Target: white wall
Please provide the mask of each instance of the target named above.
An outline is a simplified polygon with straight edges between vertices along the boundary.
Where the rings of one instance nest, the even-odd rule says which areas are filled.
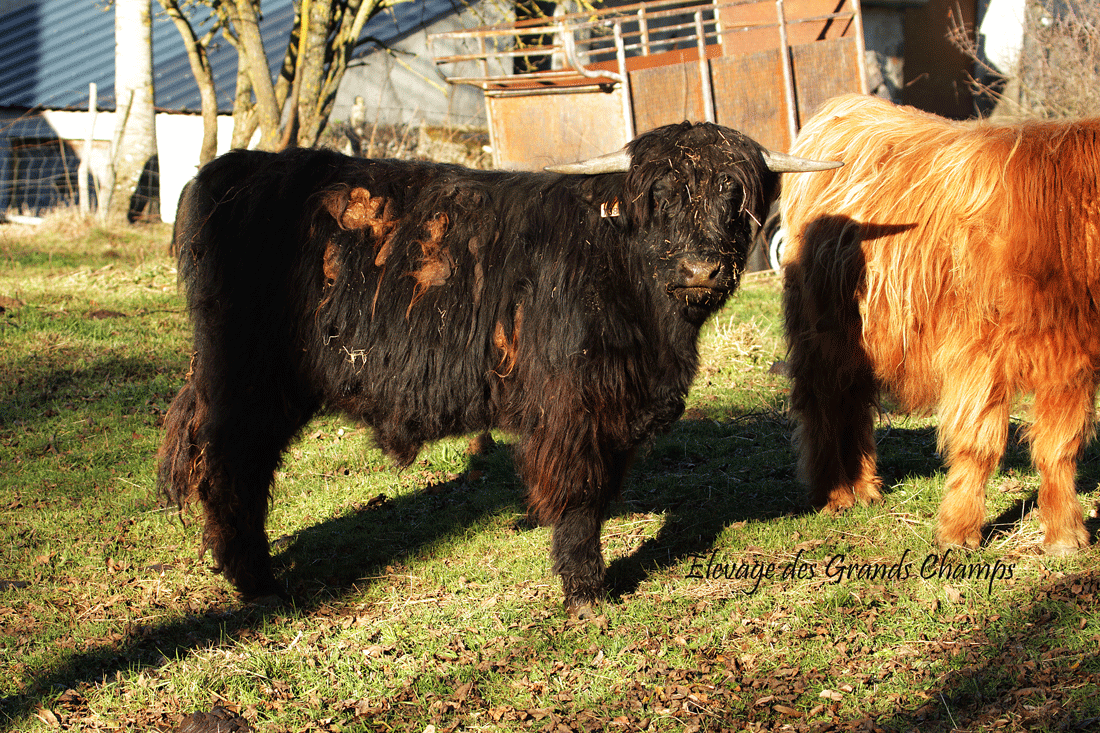
[[[1017,62],[1021,51],[1026,17],[1026,0],[989,0],[979,23],[979,33],[982,38],[985,57],[999,71],[1007,76],[1015,76]]]
[[[195,114],[156,113],[156,130],[160,178],[161,218],[167,222],[173,222],[180,193],[183,187],[196,173],[202,140],[202,117]],[[95,115],[92,156],[89,163],[93,176],[101,181],[107,165],[107,151],[115,129],[115,112],[100,112]],[[77,141],[85,139],[90,118],[89,112],[47,110],[42,112],[42,116],[56,132],[59,138]],[[232,133],[232,116],[220,115],[218,119],[218,154],[228,151]]]

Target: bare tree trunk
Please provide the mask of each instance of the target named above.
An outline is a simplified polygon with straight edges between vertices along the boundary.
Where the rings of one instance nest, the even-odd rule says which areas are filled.
[[[207,53],[207,47],[221,26],[220,22],[216,22],[201,38],[197,36],[189,20],[185,17],[180,9],[178,0],[159,0],[161,6],[172,20],[181,36],[187,51],[190,68],[199,89],[203,124],[203,137],[199,159],[200,166],[212,160],[217,154],[217,98],[215,84]]]
[[[111,171],[108,175],[111,185],[105,187],[107,201],[100,206],[100,220],[113,224],[128,223],[134,194],[145,170],[157,153],[156,142],[153,92],[150,0],[115,0],[115,27],[116,47],[115,54],[116,144],[113,148]]]
[[[294,87],[297,92],[295,103],[296,139],[299,146],[313,147],[320,132],[315,114],[325,70],[328,31],[333,9],[333,0],[303,0],[303,7],[308,3],[309,16],[303,16],[300,49]]]
[[[281,108],[277,103],[272,79],[268,67],[262,39],[259,29],[257,12],[252,0],[236,0],[237,22],[238,52],[241,56],[241,64],[247,71],[256,103],[254,112],[257,116],[261,134],[258,146],[261,150],[278,150],[281,137],[281,128],[280,124]]]
[[[242,66],[238,68],[235,101],[233,115],[234,120],[231,147],[235,149],[244,149],[248,147],[258,125],[257,117],[254,113],[254,105],[252,101],[252,89],[250,77],[246,69]]]
[[[272,80],[258,26],[259,0],[204,0],[219,19],[215,26],[237,51],[239,60],[234,108],[233,148],[248,147],[256,130],[260,129],[259,150],[278,150],[291,144],[310,148],[316,144],[334,106],[336,92],[366,21],[383,8],[383,0],[302,0],[297,9],[297,14],[280,69]],[[180,0],[159,0],[165,8],[178,5]],[[191,22],[182,16],[172,16],[177,25]],[[202,71],[192,61],[192,69],[197,79]],[[196,34],[187,35],[181,26],[185,41]],[[208,41],[204,38],[200,43],[204,50]],[[391,4],[410,0],[387,0]]]
[[[319,36],[311,31],[310,41],[305,52],[309,59],[304,68],[300,66],[299,73],[306,72],[309,82],[303,81],[299,110],[298,144],[303,147],[314,146],[324,129],[334,105],[337,91],[364,25],[382,6],[381,0],[348,0],[347,4],[335,3],[331,0],[311,0],[314,4],[325,6],[324,21],[316,14],[318,21],[310,23],[311,28],[324,22],[324,36]]]

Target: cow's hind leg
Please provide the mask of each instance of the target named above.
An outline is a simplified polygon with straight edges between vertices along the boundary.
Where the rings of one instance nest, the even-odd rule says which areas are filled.
[[[941,401],[939,436],[940,448],[946,452],[948,471],[945,494],[940,506],[938,519],[937,542],[941,547],[954,546],[976,549],[981,543],[981,529],[985,515],[985,492],[988,479],[999,464],[1006,445],[1009,421],[1009,395],[989,386],[995,383],[990,377],[991,364],[980,359],[972,360],[970,369],[961,369],[946,388]]]
[[[1043,387],[1035,392],[1032,424],[1027,433],[1033,459],[1041,478],[1038,500],[1046,552],[1050,554],[1068,554],[1087,546],[1089,541],[1075,487],[1076,464],[1078,456],[1091,436],[1093,428],[1096,387],[1091,374],[1081,378],[1088,384],[1075,387],[1064,382]]]

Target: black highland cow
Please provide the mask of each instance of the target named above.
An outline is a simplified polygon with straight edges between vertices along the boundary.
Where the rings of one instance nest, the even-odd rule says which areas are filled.
[[[551,172],[488,172],[430,163],[355,159],[322,150],[230,153],[205,166],[181,197],[174,242],[194,328],[193,371],[169,410],[159,469],[160,490],[180,507],[197,498],[205,510],[204,542],[219,569],[246,598],[281,593],[273,575],[264,526],[273,474],[288,443],[324,404],[372,425],[381,448],[401,466],[411,464],[424,441],[496,427],[517,434],[516,462],[539,520],[553,525],[554,572],[561,574],[567,611],[584,617],[602,594],[601,524],[638,444],[678,419],[696,370],[698,329],[737,286],[756,222],[763,220],[777,187],[777,172],[832,167],[769,152],[738,132],[710,124],[685,123],[644,133],[620,153]]]

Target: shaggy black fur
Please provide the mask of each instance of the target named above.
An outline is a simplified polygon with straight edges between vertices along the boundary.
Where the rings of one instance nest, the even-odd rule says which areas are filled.
[[[246,596],[277,593],[264,528],[273,474],[288,443],[323,404],[373,425],[380,445],[398,464],[408,465],[425,441],[497,427],[517,434],[516,461],[540,520],[553,524],[554,569],[563,579],[566,608],[582,613],[602,595],[601,524],[639,443],[677,420],[697,367],[697,329],[737,286],[750,244],[753,220],[762,222],[779,180],[762,162],[759,146],[735,131],[713,125],[685,123],[648,132],[631,143],[630,173],[589,176],[478,171],[429,163],[355,159],[322,150],[229,153],[204,167],[182,196],[174,242],[194,324],[193,373],[169,410],[159,476],[161,491],[179,506],[198,498],[205,510],[204,544],[225,576]]]

